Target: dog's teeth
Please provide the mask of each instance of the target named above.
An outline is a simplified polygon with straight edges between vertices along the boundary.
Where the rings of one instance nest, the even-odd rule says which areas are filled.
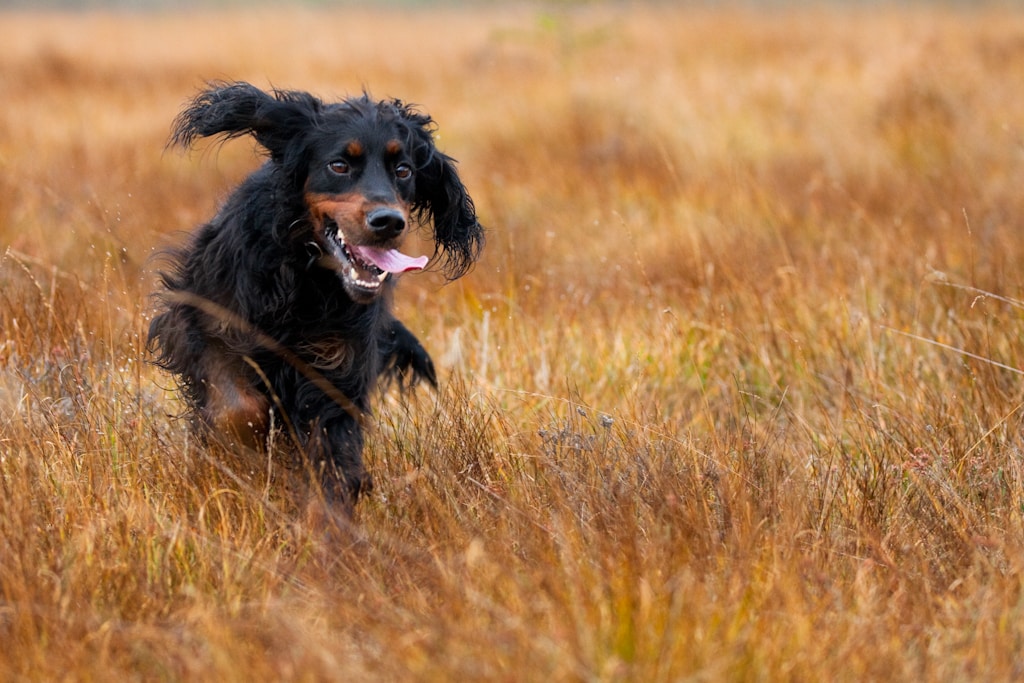
[[[389,273],[385,271],[381,271],[377,276],[378,281],[382,283],[387,278],[388,274]]]
[[[358,285],[367,289],[377,289],[380,285],[380,281],[367,281],[359,279],[353,279],[353,282]]]

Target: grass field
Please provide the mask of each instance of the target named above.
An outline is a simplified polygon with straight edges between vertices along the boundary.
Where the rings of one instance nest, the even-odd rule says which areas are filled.
[[[843,9],[810,5],[786,11],[557,5],[554,9],[368,10],[261,9],[228,13],[0,13],[0,680],[1010,681],[1024,675],[1024,348],[1024,16],[1010,9]],[[259,163],[247,141],[188,155],[164,148],[172,118],[205,80],[225,78],[313,91],[327,98],[368,90],[419,103],[440,122],[440,146],[456,158],[490,234],[484,257],[470,276],[447,286],[439,273],[406,275],[398,290],[397,313],[431,350],[443,375],[441,391],[379,398],[366,456],[377,487],[349,527],[326,534],[304,523],[302,477],[273,457],[217,454],[190,440],[167,376],[148,364],[143,341],[155,278],[151,255],[212,214],[229,189]]]

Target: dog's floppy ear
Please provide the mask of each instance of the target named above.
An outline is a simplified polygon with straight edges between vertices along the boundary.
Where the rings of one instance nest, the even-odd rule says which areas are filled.
[[[276,91],[271,95],[245,82],[211,83],[209,88],[196,96],[174,121],[170,143],[190,148],[197,138],[219,135],[225,140],[250,134],[278,161],[283,157],[289,143],[298,132],[307,128],[322,106],[321,102],[307,93],[288,91]]]
[[[443,259],[443,268],[449,279],[454,280],[465,274],[478,257],[484,241],[484,230],[478,221],[474,204],[457,173],[454,160],[436,149],[432,136],[433,123],[431,117],[411,111],[405,107],[400,107],[403,118],[412,126],[415,143],[415,157],[417,168],[414,208],[422,222],[432,221],[435,241]]]

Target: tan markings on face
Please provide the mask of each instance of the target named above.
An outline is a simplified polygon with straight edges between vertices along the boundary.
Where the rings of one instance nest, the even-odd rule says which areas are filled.
[[[397,140],[392,140],[385,144],[387,145],[385,146],[386,153],[393,156],[399,154],[402,150],[402,144]]]
[[[355,229],[361,229],[364,224],[367,207],[364,198],[358,194],[344,194],[340,195],[316,193],[307,193],[305,198],[316,227],[319,231],[323,229],[324,217],[328,216],[335,221],[344,232],[347,238],[356,239]]]
[[[404,202],[394,205],[367,202],[360,193],[338,194],[307,192],[305,198],[317,233],[323,234],[325,217],[329,217],[336,223],[343,234],[343,239],[349,244],[373,244],[377,239],[366,229],[366,214],[375,208],[388,206],[402,212],[405,222],[409,224],[409,207]]]
[[[354,141],[349,142],[346,148],[346,154],[350,157],[361,157],[364,151],[361,143],[357,140],[352,140]]]

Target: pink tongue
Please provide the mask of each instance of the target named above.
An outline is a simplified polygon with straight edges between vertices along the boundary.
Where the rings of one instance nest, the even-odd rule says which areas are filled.
[[[349,249],[354,252],[361,258],[375,265],[382,270],[391,273],[399,273],[412,270],[419,270],[424,268],[429,260],[427,256],[413,257],[408,256],[394,249],[382,249],[365,246],[350,246]]]

